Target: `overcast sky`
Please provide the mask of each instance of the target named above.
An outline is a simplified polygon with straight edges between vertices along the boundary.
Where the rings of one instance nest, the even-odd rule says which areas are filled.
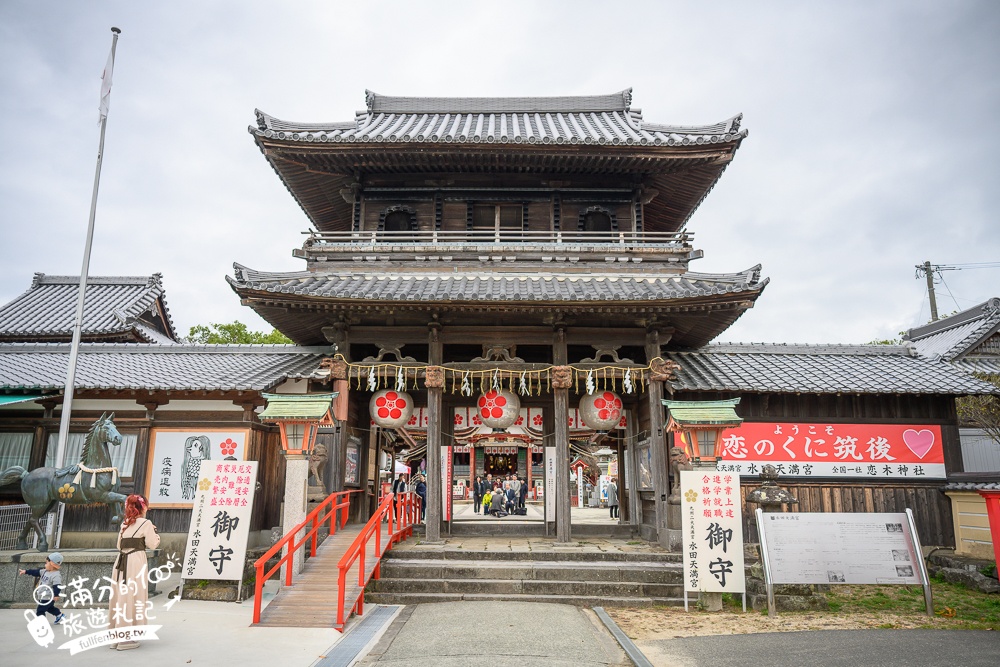
[[[348,121],[364,106],[364,91],[413,96],[599,95],[633,87],[633,103],[651,123],[706,124],[743,112],[748,135],[735,159],[688,226],[706,257],[692,264],[693,271],[732,272],[760,263],[771,282],[752,309],[719,339],[744,342],[857,343],[888,337],[929,320],[925,281],[913,278],[917,263],[962,264],[1000,261],[1000,130],[1000,3],[994,2],[545,2],[231,2],[165,3],[4,0],[0,3],[0,107],[5,125],[0,177],[0,304],[27,290],[34,272],[79,275],[97,154],[100,77],[111,45],[111,25],[121,27],[90,275],[146,275],[161,271],[172,316],[180,334],[196,323],[242,320],[254,328],[269,329],[227,286],[234,262],[269,271],[299,270],[304,264],[290,256],[310,223],[261,155],[247,131],[256,107],[287,121]],[[944,314],[1000,296],[1000,269],[947,271],[938,287],[938,307]]]

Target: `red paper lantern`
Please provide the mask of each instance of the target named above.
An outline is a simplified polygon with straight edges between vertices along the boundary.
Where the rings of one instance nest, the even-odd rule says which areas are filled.
[[[580,400],[579,411],[582,420],[588,428],[599,431],[607,431],[617,426],[621,420],[623,406],[621,398],[615,393],[610,391],[598,391],[593,394],[585,396]]]
[[[414,401],[408,393],[388,389],[384,389],[373,394],[369,406],[372,419],[376,425],[385,428],[399,428],[406,425],[412,415],[414,407]]]
[[[491,389],[480,396],[477,402],[476,413],[485,425],[495,429],[505,429],[513,425],[518,416],[520,408],[519,398],[514,394],[506,390],[499,390]]]

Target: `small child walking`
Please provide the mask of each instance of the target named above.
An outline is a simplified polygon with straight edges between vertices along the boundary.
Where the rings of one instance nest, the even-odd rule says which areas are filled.
[[[36,601],[40,598],[43,602],[38,604],[36,611],[36,616],[43,616],[49,612],[56,617],[53,624],[58,625],[64,621],[64,614],[54,605],[60,596],[62,582],[60,570],[64,558],[59,552],[53,552],[47,558],[43,569],[20,569],[18,574],[39,577],[38,587],[47,586],[51,591],[51,599],[46,592],[44,597],[40,594]]]

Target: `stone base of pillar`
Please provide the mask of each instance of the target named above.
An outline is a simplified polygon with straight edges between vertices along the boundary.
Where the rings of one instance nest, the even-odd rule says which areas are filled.
[[[717,612],[722,610],[722,593],[701,592],[699,595],[699,602],[705,611]]]
[[[282,529],[284,535],[293,528],[304,521],[307,514],[306,507],[308,496],[307,481],[309,473],[309,462],[307,457],[292,455],[286,457],[286,465],[285,488],[282,521]],[[295,552],[293,559],[293,573],[301,573],[304,562],[304,551],[300,549]],[[296,540],[301,539],[301,534],[296,536]],[[282,554],[287,554],[287,546]]]
[[[683,547],[683,531],[678,529],[667,529],[667,536],[668,550],[672,552],[681,551]]]
[[[671,530],[681,530],[682,526],[681,507],[679,499],[675,502],[672,500],[668,500],[667,527]]]

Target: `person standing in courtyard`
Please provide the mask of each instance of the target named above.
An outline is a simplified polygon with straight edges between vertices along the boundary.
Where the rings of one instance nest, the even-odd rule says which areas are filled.
[[[415,491],[420,500],[420,506],[421,522],[425,522],[426,506],[426,484],[422,475],[417,478],[415,487]]]
[[[615,481],[611,480],[607,488],[608,505],[610,510],[610,518],[615,519],[619,519],[619,509],[618,488]]]
[[[480,476],[476,476],[472,488],[474,504],[474,512],[478,514],[482,503],[483,493],[484,492],[482,479]]]
[[[146,549],[154,549],[160,544],[160,538],[153,523],[146,517],[148,503],[142,495],[134,494],[128,496],[125,503],[125,519],[119,532],[117,543],[119,553],[114,565],[112,575],[113,584],[109,606],[109,629],[119,629],[146,625],[146,616],[152,605],[148,600],[148,566]],[[140,642],[128,640],[108,646],[120,650],[138,648]]]
[[[518,506],[521,510],[526,508],[526,500],[528,493],[528,487],[526,479],[522,479],[521,484],[519,489]]]

